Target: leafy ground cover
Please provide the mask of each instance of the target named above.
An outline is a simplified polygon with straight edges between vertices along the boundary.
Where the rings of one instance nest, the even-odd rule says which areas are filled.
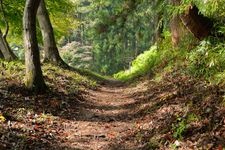
[[[43,66],[46,78],[49,88],[49,92],[41,95],[35,95],[27,91],[22,84],[22,77],[24,73],[22,63],[14,62],[11,66],[11,63],[1,62],[0,103],[1,114],[0,117],[0,149],[91,149],[95,150],[99,149],[103,150],[108,149],[130,149],[134,150],[153,149],[223,149],[225,146],[225,117],[224,87],[217,85],[210,85],[207,81],[188,76],[178,69],[174,69],[170,72],[166,71],[159,77],[151,79],[144,79],[137,84],[132,86],[113,84],[99,85],[95,82],[74,72],[64,70],[54,66],[48,65]]]

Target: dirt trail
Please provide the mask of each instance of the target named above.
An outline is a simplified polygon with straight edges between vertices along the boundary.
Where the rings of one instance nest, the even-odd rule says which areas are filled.
[[[123,139],[134,132],[137,128],[133,115],[135,109],[134,105],[136,101],[129,92],[129,88],[123,87],[110,87],[104,86],[95,91],[91,91],[87,99],[88,99],[83,106],[79,111],[79,118],[73,122],[69,121],[64,123],[64,131],[69,134],[67,141],[68,147],[80,149],[96,150],[115,149],[130,149],[134,148],[135,143],[128,143],[130,148],[121,147],[120,142],[124,142]]]
[[[117,86],[110,84],[112,86],[101,86],[94,90],[85,88],[78,91],[72,91],[67,93],[55,91],[42,95],[29,95],[22,87],[1,88],[0,94],[2,115],[7,120],[0,125],[0,149],[9,149],[66,150],[126,150],[173,149],[174,145],[180,150],[187,149],[220,149],[225,146],[225,121],[224,90],[212,85],[208,85],[205,81],[197,80],[184,76],[174,74],[165,76],[167,77],[160,82],[150,80],[139,82],[135,87],[121,86]]]
[[[203,81],[196,81],[185,76],[181,76],[179,79],[175,78],[166,78],[165,82],[157,83],[153,81],[143,82],[134,87],[116,87],[110,86],[101,87],[95,91],[89,91],[88,95],[83,102],[79,106],[77,117],[72,121],[70,120],[63,125],[69,127],[64,130],[69,136],[66,143],[68,147],[77,149],[104,150],[138,150],[161,149],[174,149],[170,146],[175,146],[180,149],[221,149],[225,145],[224,141],[225,137],[225,121],[224,117],[225,111],[224,107],[220,105],[222,100],[221,93],[217,88],[208,85]],[[215,111],[206,112],[209,108]],[[181,137],[184,139],[179,141],[179,136]]]

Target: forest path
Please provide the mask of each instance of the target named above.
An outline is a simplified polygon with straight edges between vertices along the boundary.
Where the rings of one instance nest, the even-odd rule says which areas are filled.
[[[65,145],[69,147],[77,149],[96,150],[115,149],[138,149],[135,146],[135,140],[133,139],[129,143],[129,138],[125,139],[130,135],[133,135],[141,125],[137,123],[137,119],[138,113],[136,112],[137,108],[137,102],[132,94],[134,89],[123,86],[104,86],[95,90],[91,90],[86,98],[85,102],[79,106],[79,111],[78,118],[74,119],[74,121],[69,120],[69,121],[64,123],[64,131],[68,136]],[[126,146],[122,146],[120,143],[126,144],[125,143],[124,139],[127,140]]]

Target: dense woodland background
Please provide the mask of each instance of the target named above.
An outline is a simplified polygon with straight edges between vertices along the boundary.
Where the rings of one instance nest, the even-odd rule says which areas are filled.
[[[225,146],[225,98],[225,0],[62,0],[0,0],[0,131],[0,149],[112,149],[214,149],[223,150]],[[75,134],[80,132],[85,133],[85,136]]]
[[[209,19],[208,22],[213,27],[212,32],[214,38],[223,35],[223,1],[182,1],[178,0],[164,1],[129,1],[118,1],[114,2],[109,0],[103,1],[95,1],[82,0],[78,1],[67,1],[63,2],[51,1],[46,1],[49,13],[53,26],[56,39],[62,58],[70,65],[76,67],[86,68],[105,75],[112,75],[121,70],[127,69],[131,66],[131,62],[140,54],[147,50],[158,41],[162,39],[166,40],[169,36],[173,36],[175,45],[191,45],[187,49],[191,49],[199,44],[193,36],[187,32],[191,29],[187,24],[189,17],[185,20],[182,13],[188,12],[188,7],[196,7],[196,14],[200,13]],[[7,40],[11,48],[20,60],[24,60],[24,53],[22,31],[22,21],[25,2],[23,1],[9,2],[5,0],[3,3],[3,8],[2,16],[6,16],[1,21],[2,31],[7,30],[8,33]],[[201,31],[192,30],[191,33],[195,32],[197,38],[202,40],[204,37],[204,32],[210,32],[204,21],[198,25]],[[37,36],[39,43],[39,47],[43,50],[40,25],[37,23]],[[196,22],[191,22],[191,26],[195,26]],[[193,20],[200,21],[193,16]],[[181,22],[186,23],[186,27]],[[179,39],[185,40],[187,41],[179,41]],[[184,49],[187,47],[181,47]]]

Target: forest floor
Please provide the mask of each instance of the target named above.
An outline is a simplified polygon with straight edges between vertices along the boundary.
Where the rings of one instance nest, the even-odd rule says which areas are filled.
[[[133,86],[108,84],[89,88],[85,87],[90,85],[85,82],[81,83],[86,85],[81,89],[75,92],[65,91],[62,89],[72,81],[70,77],[57,74],[59,82],[56,83],[48,93],[40,95],[34,95],[26,91],[21,84],[15,78],[10,80],[6,79],[0,82],[0,96],[1,100],[0,107],[1,111],[0,120],[0,149],[33,149],[31,150],[50,149],[105,150],[132,150],[171,149],[214,149],[223,150],[225,147],[225,113],[224,88],[208,84],[207,82],[194,79],[189,76],[174,72],[163,75],[160,81],[149,80],[144,80]],[[47,80],[54,82],[47,77]]]

